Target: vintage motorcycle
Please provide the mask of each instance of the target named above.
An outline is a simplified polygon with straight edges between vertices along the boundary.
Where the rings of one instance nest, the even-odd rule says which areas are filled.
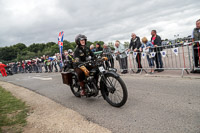
[[[5,67],[5,68],[7,75],[13,75],[13,74],[12,70],[10,66],[9,66]]]
[[[86,77],[84,81],[86,89],[85,92],[86,97],[89,97],[94,96],[94,97],[98,96],[100,90],[104,100],[105,100],[111,105],[115,107],[119,107],[123,106],[126,102],[128,97],[128,94],[126,86],[122,79],[121,79],[119,74],[116,73],[117,70],[113,68],[105,69],[104,66],[104,62],[107,60],[106,57],[101,57],[101,56],[97,58],[98,59],[88,61],[83,63],[78,62],[78,66],[81,70],[84,66],[88,66],[92,68],[92,69],[85,74],[85,78]],[[74,69],[69,69],[68,72],[64,72],[60,74],[62,74],[63,83],[69,85],[73,94],[77,97],[81,97],[80,94],[80,85],[78,81],[78,76]]]

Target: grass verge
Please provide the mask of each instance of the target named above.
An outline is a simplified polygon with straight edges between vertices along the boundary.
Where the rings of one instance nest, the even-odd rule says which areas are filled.
[[[14,133],[18,133],[22,132],[23,128],[26,124],[27,121],[26,120],[27,114],[29,110],[28,106],[22,101],[13,96],[12,94],[4,89],[0,86],[0,133],[9,132]]]

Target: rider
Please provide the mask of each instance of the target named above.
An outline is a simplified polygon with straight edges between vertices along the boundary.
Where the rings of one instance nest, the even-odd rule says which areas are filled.
[[[87,37],[84,35],[80,34],[76,36],[75,41],[77,45],[77,46],[75,50],[74,55],[75,62],[79,63],[81,62],[85,62],[95,57],[93,53],[86,45],[87,41]],[[81,89],[80,91],[80,95],[83,96],[85,95],[85,83],[84,85],[85,73],[83,71],[87,72],[88,71],[87,68],[83,67],[83,69],[81,69],[78,67],[76,67],[75,70],[78,75],[78,80],[80,84]],[[86,70],[83,70],[84,69]]]
[[[74,61],[73,54],[73,53],[72,49],[69,49],[68,52],[67,60],[71,62]]]
[[[68,55],[66,56],[64,68],[64,72],[68,71],[69,69],[73,68],[73,64],[74,60],[73,53],[72,49],[70,49],[67,51]]]

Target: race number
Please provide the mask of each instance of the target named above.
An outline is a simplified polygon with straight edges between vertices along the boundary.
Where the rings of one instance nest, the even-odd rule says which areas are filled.
[[[100,68],[99,66],[99,71],[102,72],[106,71],[105,70],[102,66]]]

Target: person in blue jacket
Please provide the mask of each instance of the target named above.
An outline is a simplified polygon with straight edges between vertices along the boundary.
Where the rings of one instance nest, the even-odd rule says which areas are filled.
[[[150,42],[148,41],[146,37],[143,37],[142,40],[142,45],[140,49],[141,52],[146,52],[147,56],[147,61],[148,59],[149,66],[151,69],[150,74],[153,74],[154,72],[154,58],[149,56],[151,52],[153,52],[154,45]]]

